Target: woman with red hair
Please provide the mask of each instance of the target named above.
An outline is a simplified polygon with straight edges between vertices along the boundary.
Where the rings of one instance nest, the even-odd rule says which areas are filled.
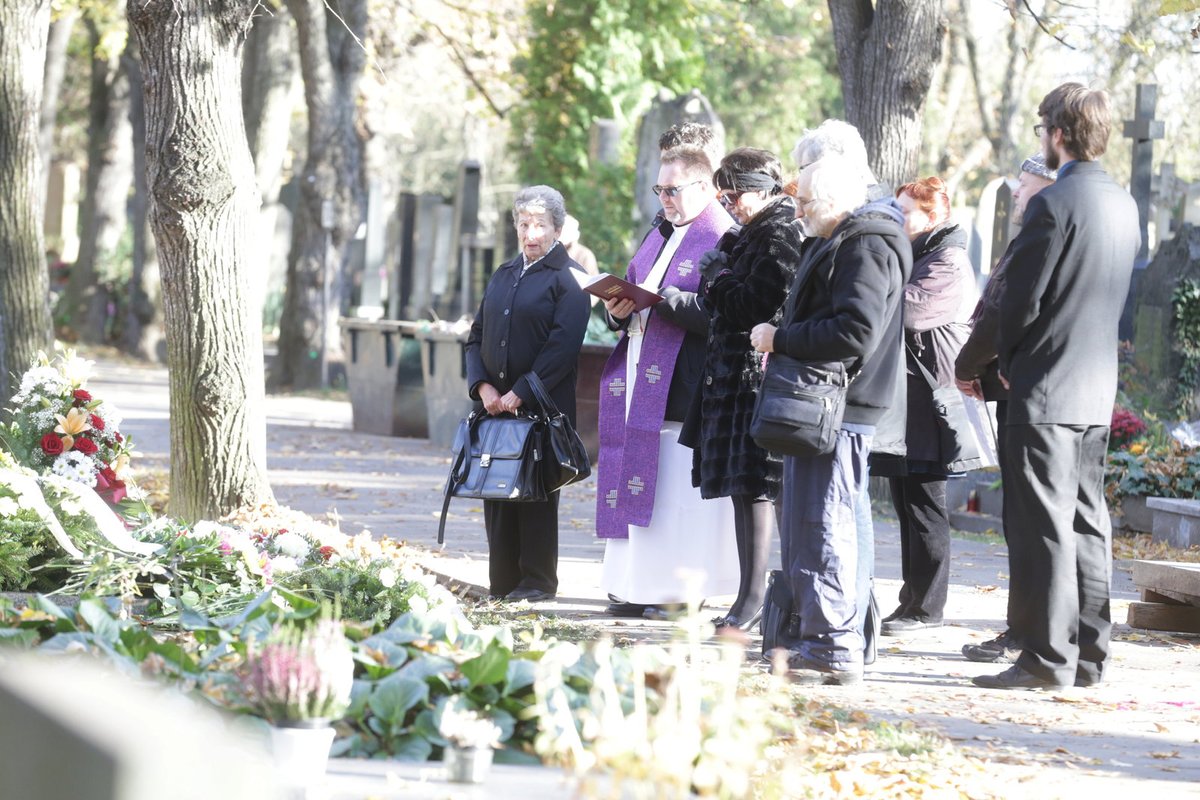
[[[973,270],[966,252],[967,233],[950,219],[950,204],[944,181],[934,176],[903,185],[896,193],[896,201],[905,216],[904,229],[912,241],[913,267],[904,298],[907,381],[906,454],[903,474],[889,478],[893,503],[900,522],[903,584],[897,609],[883,621],[882,634],[896,635],[941,625],[948,592],[950,553],[949,515],[946,505],[946,478],[976,465],[954,461],[956,454],[943,453],[930,380],[939,387],[955,387],[954,360],[969,334],[968,321],[978,297]]]

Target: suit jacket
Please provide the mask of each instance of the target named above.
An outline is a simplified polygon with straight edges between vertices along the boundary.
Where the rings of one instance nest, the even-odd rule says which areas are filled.
[[[1097,162],[1075,161],[1061,168],[1058,180],[1030,200],[1021,230],[1014,241],[1001,306],[998,346],[1000,372],[1011,382],[1007,424],[1047,423],[1109,426],[1117,387],[1118,354],[1118,322],[1128,293],[1133,265],[1140,243],[1138,210],[1132,197],[1112,180]]]
[[[578,358],[590,313],[589,296],[581,288],[571,269],[578,267],[561,244],[557,244],[522,276],[523,259],[520,255],[498,268],[489,281],[465,345],[468,387],[471,398],[479,401],[478,387],[483,382],[491,383],[502,395],[512,389],[526,404],[535,404],[535,399],[524,375],[535,371],[559,409],[574,422],[576,411],[576,378]]]

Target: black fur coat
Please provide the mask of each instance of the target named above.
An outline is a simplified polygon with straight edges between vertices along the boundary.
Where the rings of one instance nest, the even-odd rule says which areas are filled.
[[[782,460],[757,446],[748,433],[763,368],[761,355],[750,346],[749,331],[760,322],[779,322],[782,307],[800,261],[802,234],[795,217],[792,199],[784,197],[772,201],[742,228],[735,241],[727,234],[718,247],[728,254],[727,269],[716,276],[705,288],[705,300],[712,313],[698,404],[693,405],[693,414],[699,417],[694,453],[693,480],[705,498],[739,495],[777,497],[781,482]]]

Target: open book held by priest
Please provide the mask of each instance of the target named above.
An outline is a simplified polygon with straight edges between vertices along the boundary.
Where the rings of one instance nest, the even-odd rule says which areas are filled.
[[[611,274],[603,273],[593,276],[577,275],[581,286],[585,291],[603,300],[616,299],[625,299],[632,300],[635,304],[635,311],[641,311],[663,300],[662,296],[641,286],[631,283]]]

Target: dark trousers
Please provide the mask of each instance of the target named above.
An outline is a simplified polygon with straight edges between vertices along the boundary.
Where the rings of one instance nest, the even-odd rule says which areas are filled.
[[[1103,491],[1104,470],[1109,431],[1107,426],[1036,424],[1012,424],[1004,426],[1004,513],[1010,550],[1010,626],[1024,649],[1017,663],[1023,670],[1061,685],[1071,685],[1078,677],[1092,683],[1101,679],[1107,661],[1110,635],[1111,527]]]
[[[889,479],[893,504],[899,520],[901,539],[902,574],[903,582],[899,595],[900,616],[935,622],[942,621],[948,593],[950,562],[950,528],[946,500],[946,480],[945,476],[926,474],[910,474],[903,477],[893,477]]]
[[[781,563],[792,587],[794,611],[801,616],[801,641],[796,649],[803,657],[841,669],[861,669],[863,657],[863,637],[857,621],[857,593],[858,532],[855,511],[866,476],[870,436],[843,429],[838,433],[833,452],[818,457],[784,457],[783,526],[781,530]]]
[[[494,596],[503,596],[519,587],[556,593],[558,585],[557,572],[558,548],[558,516],[559,492],[554,492],[545,502],[514,502],[484,501],[484,519],[489,548],[490,593]]]

